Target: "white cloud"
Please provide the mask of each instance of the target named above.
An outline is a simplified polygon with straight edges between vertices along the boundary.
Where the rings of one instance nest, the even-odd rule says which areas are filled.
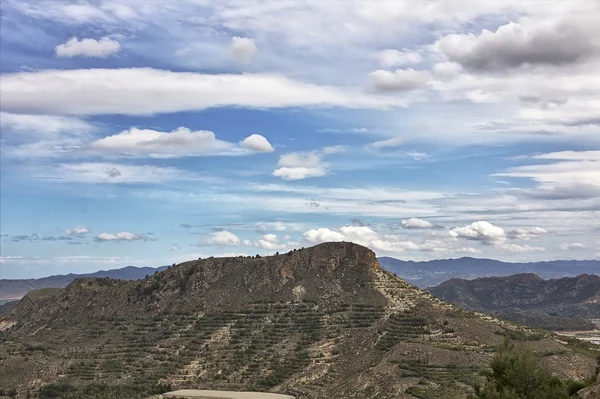
[[[372,88],[377,91],[386,92],[400,92],[426,88],[427,84],[430,79],[430,74],[426,71],[418,71],[411,68],[407,69],[397,69],[393,72],[383,70],[379,70],[369,73]]]
[[[262,236],[261,235],[261,239],[265,241],[267,241],[272,243],[276,243],[277,241],[277,235],[273,234],[266,234]]]
[[[543,247],[538,247],[540,246],[535,247],[527,245],[509,244],[503,244],[499,246],[499,248],[512,253],[520,253],[541,252],[545,252],[546,249]]]
[[[129,232],[120,232],[115,234],[105,233],[100,233],[93,239],[97,242],[118,241],[129,241],[146,240],[147,238],[146,236]]]
[[[90,229],[84,226],[77,226],[73,228],[62,229],[67,235],[72,236],[82,236],[91,231]]]
[[[89,38],[85,38],[80,40],[76,37],[71,37],[66,43],[56,46],[55,50],[57,57],[66,57],[70,58],[78,56],[101,58],[105,58],[120,51],[120,43],[107,37],[104,37],[99,40]]]
[[[146,68],[131,68],[127,69],[103,69],[47,70],[35,72],[22,72],[3,75],[0,96],[2,106],[6,111],[31,112],[78,115],[111,114],[141,115],[198,110],[214,107],[237,106],[252,108],[315,107],[381,108],[405,105],[407,100],[364,94],[357,90],[318,85],[299,81],[273,74],[206,74],[186,72],[175,72]]]
[[[426,220],[417,218],[409,218],[411,219],[406,219],[401,222],[403,228],[408,229],[427,229],[435,227],[432,223]]]
[[[258,134],[252,134],[240,142],[240,146],[246,149],[258,152],[273,152],[274,149],[267,139],[263,136]]]
[[[408,151],[410,152],[406,152],[406,155],[412,158],[417,161],[418,161],[430,158],[430,154],[414,151]]]
[[[315,244],[325,242],[337,242],[344,241],[351,242],[368,247],[379,252],[395,254],[401,253],[407,250],[421,250],[420,246],[412,241],[404,240],[394,236],[383,236],[366,226],[343,226],[337,231],[326,228],[311,229],[303,233],[303,237],[308,243]]]
[[[274,150],[270,143],[261,135],[253,134],[242,141],[237,145],[233,143],[217,139],[215,134],[211,131],[193,131],[185,127],[180,127],[170,132],[163,132],[147,129],[130,128],[117,134],[99,139],[89,144],[90,150],[112,153],[116,155],[133,156],[142,156],[160,158],[166,158],[182,156],[219,155],[242,155],[250,152],[270,152]]]
[[[551,153],[539,154],[532,157],[534,159],[560,160],[564,160],[579,161],[583,160],[594,161],[600,161],[600,151],[561,151]]]
[[[400,136],[388,139],[377,141],[374,142],[368,145],[368,148],[378,149],[387,148],[392,148],[397,147],[405,143],[405,138]]]
[[[494,176],[530,178],[539,183],[544,187],[584,185],[600,187],[600,161],[592,159],[596,156],[595,151],[584,152],[581,160],[570,160],[534,165],[527,165],[510,168],[507,171],[494,174]],[[559,156],[575,159],[575,151],[567,155],[557,155],[557,153],[549,154],[552,158],[541,158],[544,159],[555,159]],[[592,158],[588,160],[585,158]],[[542,157],[543,155],[537,156]]]
[[[345,237],[343,234],[329,229],[330,228],[320,228],[316,229],[312,229],[305,232],[303,236],[307,241],[311,243],[334,242],[344,241]]]
[[[461,247],[455,252],[462,253],[477,254],[481,254],[482,252],[481,250],[471,247]]]
[[[579,250],[587,249],[587,247],[585,244],[577,242],[572,242],[574,243],[561,243],[559,246],[560,249],[564,251]]]
[[[243,63],[247,63],[251,62],[253,58],[257,51],[257,47],[253,38],[237,37],[232,37],[230,49],[233,58],[238,62]]]
[[[343,153],[347,151],[347,150],[346,146],[342,145],[336,145],[332,146],[322,147],[321,153],[325,155],[331,155]]]
[[[481,241],[485,243],[500,243],[506,240],[506,233],[501,227],[495,226],[486,221],[478,221],[467,226],[454,228],[449,233],[451,237],[458,238],[463,238],[469,240]]]
[[[256,228],[261,231],[279,231],[277,232],[292,230],[301,230],[304,228],[304,224],[295,222],[288,222],[277,221],[273,222],[256,222]],[[286,240],[290,240],[287,237]]]
[[[39,137],[44,136],[52,137],[59,133],[67,133],[71,135],[77,132],[88,132],[94,129],[94,126],[82,119],[73,117],[46,115],[24,114],[17,114],[5,112],[0,112],[0,125],[3,129],[3,137],[7,130],[15,130],[22,134]]]
[[[417,64],[421,62],[423,57],[418,53],[406,50],[405,51],[401,51],[394,49],[386,49],[375,53],[375,57],[378,61],[381,66],[385,68],[396,67],[405,65],[410,64]]]
[[[239,237],[233,233],[228,231],[218,231],[210,233],[208,238],[204,241],[204,245],[234,246],[240,245],[241,241]]]
[[[171,247],[171,251],[177,251],[181,250],[181,246],[180,246],[176,244],[175,244]]]
[[[130,184],[141,183],[160,184],[165,182],[199,180],[203,180],[203,177],[196,175],[184,170],[172,167],[163,167],[148,165],[135,165],[111,163],[86,162],[88,163],[66,163],[58,164],[53,167],[33,172],[33,177],[39,179],[44,180],[48,179],[59,182],[94,183],[117,184]]]
[[[539,227],[534,227],[530,229],[519,228],[511,230],[507,233],[508,238],[515,239],[530,240],[538,237],[549,233],[546,229]]]
[[[226,153],[233,150],[233,144],[222,140],[218,140],[212,131],[192,131],[184,126],[170,132],[161,132],[153,130],[132,128],[123,132],[94,141],[90,145],[90,149],[105,151],[123,155],[135,155],[155,157],[171,157],[181,155],[200,155]]]
[[[299,152],[284,154],[280,156],[278,167],[273,173],[273,176],[282,178],[286,180],[298,180],[313,177],[320,177],[328,174],[327,167],[327,163],[323,162],[321,153],[315,151],[310,152]]]

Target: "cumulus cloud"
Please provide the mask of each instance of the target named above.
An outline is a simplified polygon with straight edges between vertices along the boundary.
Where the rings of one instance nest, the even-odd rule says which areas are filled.
[[[382,70],[377,70],[369,74],[372,88],[377,91],[386,92],[400,92],[426,88],[427,84],[430,79],[430,74],[426,71],[418,71],[411,68],[407,69],[397,69],[393,72]]]
[[[299,180],[312,177],[320,177],[328,174],[327,167],[327,163],[323,162],[322,155],[319,151],[313,151],[311,152],[299,152],[284,154],[280,156],[278,167],[273,173],[273,176],[282,178],[285,180]]]
[[[329,229],[330,228],[319,228],[317,229],[313,229],[306,231],[303,235],[304,238],[311,243],[333,242],[337,242],[344,241],[345,237],[343,234]]]
[[[64,229],[63,231],[68,235],[71,236],[76,236],[80,237],[83,236],[91,231],[90,229],[84,226],[76,226],[76,227]]]
[[[274,250],[282,249],[286,246],[278,244],[278,239],[277,235],[273,234],[265,234],[255,243],[263,249]]]
[[[482,252],[482,251],[476,248],[470,247],[461,247],[455,252],[462,253],[477,254],[481,254]]]
[[[233,233],[229,231],[221,230],[223,231],[218,231],[210,233],[209,235],[203,243],[205,245],[231,246],[241,245],[241,241],[239,237]]]
[[[491,244],[504,242],[506,240],[507,236],[505,232],[501,227],[495,226],[486,221],[478,221],[466,226],[455,228],[449,231],[449,236],[456,238],[463,238],[469,240],[480,241],[484,243]]]
[[[478,71],[491,71],[519,67],[529,65],[570,65],[600,52],[600,43],[597,39],[599,31],[595,19],[590,16],[583,15],[579,16],[569,15],[564,18],[545,21],[523,18],[517,22],[510,22],[500,27],[494,32],[487,30],[483,30],[480,35],[468,34],[450,34],[440,38],[436,45],[441,52],[451,61],[459,64],[468,69]]]
[[[574,243],[561,243],[559,246],[560,249],[564,251],[579,250],[587,249],[587,247],[585,244],[577,242],[572,242]]]
[[[107,37],[104,37],[99,40],[89,38],[85,38],[80,40],[76,37],[72,37],[65,43],[55,47],[56,56],[70,58],[78,56],[101,58],[105,58],[120,51],[120,43]]]
[[[115,234],[107,233],[101,233],[97,235],[94,239],[94,241],[99,242],[103,242],[114,241],[118,242],[125,241],[134,241],[143,240],[145,241],[149,239],[146,235],[140,234],[136,234],[129,232],[120,232]]]
[[[162,132],[149,129],[132,128],[111,136],[106,137],[92,142],[89,146],[92,150],[113,153],[117,155],[132,156],[142,156],[160,158],[167,158],[181,156],[243,154],[245,150],[257,152],[269,152],[274,150],[269,142],[262,135],[254,134],[241,141],[239,148],[233,143],[217,139],[215,134],[211,131],[194,131],[185,127],[180,127],[170,132]]]
[[[240,146],[246,149],[258,152],[273,152],[274,149],[267,139],[263,136],[258,134],[252,134],[240,142]]]
[[[411,219],[402,220],[402,227],[406,229],[429,229],[435,227],[432,223],[426,220],[417,218],[409,218]]]
[[[142,115],[199,110],[215,107],[238,106],[252,108],[272,108],[317,106],[359,108],[381,108],[406,105],[407,100],[366,94],[356,90],[312,84],[272,74],[206,74],[187,72],[176,72],[146,68],[130,68],[126,69],[97,69],[49,70],[3,74],[0,97],[3,109],[8,112],[82,115],[109,114]]]
[[[303,236],[306,241],[312,244],[327,242],[339,242],[343,241],[352,242],[365,246],[377,251],[388,253],[401,253],[407,250],[428,250],[411,241],[392,236],[379,234],[367,226],[358,226],[350,225],[342,227],[337,231],[325,228],[312,229],[304,232]]]
[[[277,241],[277,235],[273,234],[266,234],[261,237],[262,240],[267,241],[272,243],[276,243]]]
[[[247,63],[251,62],[253,58],[257,51],[257,47],[253,38],[237,37],[232,37],[230,48],[231,53],[233,58],[238,62],[243,63]]]
[[[394,49],[386,49],[375,53],[375,57],[381,66],[385,68],[396,67],[405,65],[410,64],[419,64],[422,60],[422,56],[418,53],[409,50],[401,51]]]

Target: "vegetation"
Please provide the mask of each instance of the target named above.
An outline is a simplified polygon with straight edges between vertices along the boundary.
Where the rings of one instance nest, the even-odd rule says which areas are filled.
[[[507,338],[499,348],[490,365],[490,370],[486,372],[486,385],[482,388],[476,388],[476,392],[470,399],[567,399],[579,390],[593,383],[593,377],[585,381],[562,380],[556,377],[545,367],[540,359],[534,355],[530,349],[522,345],[517,345]]]

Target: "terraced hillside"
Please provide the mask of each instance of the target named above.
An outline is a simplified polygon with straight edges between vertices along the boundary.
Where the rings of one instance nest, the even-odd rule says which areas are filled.
[[[0,390],[16,389],[20,397],[98,398],[103,397],[136,398],[181,388],[273,391],[301,398],[463,398],[482,378],[479,373],[486,367],[494,349],[507,335],[527,343],[564,377],[587,378],[594,368],[594,347],[575,341],[566,342],[548,333],[532,331],[485,316],[460,310],[401,280],[380,268],[372,251],[351,243],[329,243],[272,257],[207,259],[183,263],[140,281],[101,279],[78,279],[51,298],[38,299],[33,292],[0,322],[4,330],[0,353]]]

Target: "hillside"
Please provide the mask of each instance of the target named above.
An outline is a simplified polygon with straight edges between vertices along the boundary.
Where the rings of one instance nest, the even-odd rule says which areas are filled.
[[[466,257],[455,259],[443,259],[419,262],[411,261],[405,261],[388,257],[381,257],[377,259],[384,269],[394,272],[401,278],[421,288],[431,287],[453,278],[472,279],[480,277],[499,276],[527,273],[534,273],[545,279],[553,279],[565,277],[573,277],[583,274],[600,274],[600,260],[562,260],[539,262],[511,263],[488,259],[481,259]]]
[[[452,279],[429,289],[432,295],[466,309],[489,312],[508,320],[533,327],[556,330],[591,330],[595,326],[590,320],[600,318],[600,276],[585,274],[575,277],[545,280],[535,274],[528,273],[502,277],[479,278],[472,280]]]
[[[288,394],[300,399],[359,398],[465,398],[473,385],[482,381],[480,372],[487,367],[495,347],[508,335],[527,344],[563,377],[582,378],[590,375],[595,365],[593,346],[545,333],[519,328],[509,323],[456,308],[407,283],[381,268],[372,250],[350,243],[328,243],[278,256],[206,259],[186,262],[139,281],[104,279],[78,279],[52,297],[30,293],[0,323],[4,328],[4,341],[0,346],[0,389],[17,389],[21,398],[39,391],[42,398],[58,392],[65,398],[136,398],[170,389],[260,390]]]
[[[109,278],[129,280],[136,280],[144,278],[147,275],[151,275],[158,271],[163,271],[166,267],[153,268],[149,267],[137,267],[130,266],[119,269],[104,270],[93,273],[85,274],[77,274],[57,275],[35,279],[0,279],[0,299],[19,299],[26,295],[29,291],[47,288],[64,288],[73,281],[78,278]]]

